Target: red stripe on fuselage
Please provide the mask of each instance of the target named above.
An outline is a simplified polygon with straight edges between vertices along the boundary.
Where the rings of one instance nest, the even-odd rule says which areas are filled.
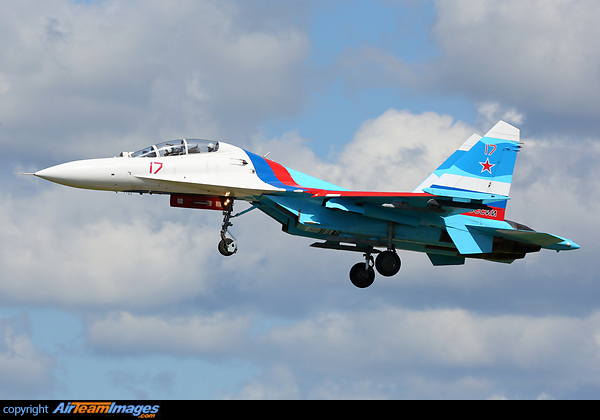
[[[300,189],[305,189],[305,188],[297,184],[293,179],[287,170],[281,164],[265,159],[265,160],[269,165],[273,171],[278,180],[284,184],[293,187]]]
[[[337,191],[323,190],[316,193],[312,197],[326,197],[330,196],[343,197],[357,198],[366,197],[378,197],[401,198],[424,197],[435,197],[434,195],[427,193],[419,193],[397,192],[387,192],[365,191]]]

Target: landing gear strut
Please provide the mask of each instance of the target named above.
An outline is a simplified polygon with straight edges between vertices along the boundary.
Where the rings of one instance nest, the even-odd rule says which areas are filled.
[[[237,252],[237,242],[231,233],[228,232],[228,228],[234,225],[230,221],[233,208],[233,200],[227,198],[224,203],[223,220],[222,228],[220,234],[221,239],[218,245],[218,249],[220,253],[224,256],[230,256]],[[228,233],[232,237],[230,238],[225,237]]]
[[[395,247],[393,243],[394,235],[394,223],[390,221],[388,224],[388,243],[387,250],[380,253],[377,257],[375,264],[377,270],[382,276],[391,277],[398,273],[401,267],[401,261],[395,250]]]

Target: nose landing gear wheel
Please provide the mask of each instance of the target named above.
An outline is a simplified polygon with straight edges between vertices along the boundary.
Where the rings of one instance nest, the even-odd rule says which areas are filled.
[[[395,276],[393,275],[397,274],[401,267],[401,262],[399,256],[393,251],[387,250],[389,251],[384,251],[379,254],[378,255],[375,262],[375,266],[378,272],[382,275],[388,277]]]
[[[223,241],[223,239],[219,242],[218,247],[219,252],[224,256],[230,256],[237,252],[237,242],[234,240],[230,238],[225,238]]]

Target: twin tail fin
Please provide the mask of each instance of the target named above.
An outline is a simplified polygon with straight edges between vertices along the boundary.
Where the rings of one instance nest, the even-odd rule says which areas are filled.
[[[499,220],[503,221],[517,155],[520,148],[520,130],[501,120],[484,136],[473,135],[443,163],[422,183],[413,192],[424,192],[443,197],[459,202],[480,202],[485,205],[485,209],[471,211],[468,215]]]

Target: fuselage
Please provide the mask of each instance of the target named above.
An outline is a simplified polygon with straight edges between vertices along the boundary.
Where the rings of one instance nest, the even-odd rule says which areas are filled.
[[[64,185],[78,188],[122,192],[134,192],[164,194],[171,194],[175,193],[188,194],[229,195],[243,199],[264,193],[278,191],[279,189],[262,181],[257,175],[253,164],[247,153],[243,149],[224,143],[218,143],[218,150],[201,153],[165,154],[159,148],[153,152],[135,156],[135,153],[123,153],[121,157],[81,160],[65,163],[36,172],[36,176]]]

